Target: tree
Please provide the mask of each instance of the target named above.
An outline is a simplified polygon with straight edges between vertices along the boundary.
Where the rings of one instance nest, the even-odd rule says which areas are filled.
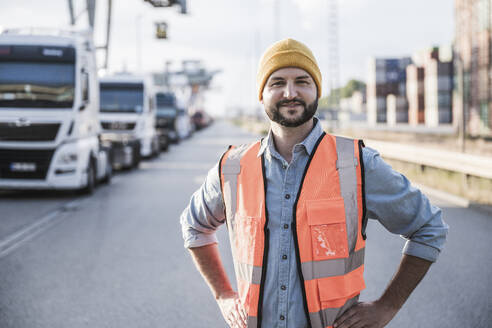
[[[342,88],[341,93],[341,98],[348,98],[352,96],[355,91],[358,91],[365,92],[366,84],[362,81],[352,79]]]
[[[352,96],[355,91],[359,91],[364,93],[366,88],[366,84],[362,81],[353,79],[348,81],[346,85],[341,88],[335,89],[327,96],[320,98],[318,105],[319,109],[326,109],[336,107],[336,94],[338,93],[340,96],[340,98],[348,98]]]

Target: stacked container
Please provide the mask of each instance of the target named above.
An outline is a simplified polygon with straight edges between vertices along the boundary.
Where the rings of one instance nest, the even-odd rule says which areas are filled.
[[[424,61],[425,116],[425,122],[426,126],[433,127],[443,124],[452,124],[452,109],[453,71],[452,56],[440,56],[440,52],[451,52],[444,48],[441,50],[437,48],[433,48],[428,54]]]
[[[389,94],[386,99],[387,111],[387,123],[389,126],[393,126],[399,123],[408,123],[408,104],[407,100],[405,96],[396,96],[393,94]]]
[[[425,106],[424,99],[424,68],[413,64],[408,66],[406,71],[407,83],[406,89],[407,93],[407,97],[409,110],[408,118],[409,124],[414,125],[421,124],[425,122],[424,113]]]
[[[371,58],[368,67],[367,92],[367,101],[368,121],[370,124],[383,123],[387,122],[387,106],[386,101],[388,95],[394,95],[398,97],[406,97],[406,67],[411,64],[411,59],[407,57],[403,58]],[[404,111],[409,110],[405,106]]]
[[[492,0],[455,0],[455,12],[456,24],[454,49],[456,56],[456,60],[459,64],[455,73],[456,79],[462,84],[455,88],[455,98],[459,100],[455,104],[454,112],[465,116],[466,129],[470,135],[492,136],[492,99],[491,76],[492,72],[491,57],[491,14]]]

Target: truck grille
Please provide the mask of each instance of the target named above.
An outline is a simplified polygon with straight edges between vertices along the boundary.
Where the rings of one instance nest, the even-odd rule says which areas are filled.
[[[104,130],[133,130],[135,127],[136,123],[134,122],[102,122],[101,125]]]
[[[50,149],[46,150],[42,149],[0,149],[0,179],[45,179],[47,174],[52,157],[54,153],[54,149]],[[35,170],[29,171],[16,171],[12,169],[13,163],[26,163],[29,165],[35,165]]]
[[[4,123],[0,123],[0,141],[53,141],[56,137],[61,124],[58,123],[38,123],[32,124],[28,126],[17,126],[12,123]]]

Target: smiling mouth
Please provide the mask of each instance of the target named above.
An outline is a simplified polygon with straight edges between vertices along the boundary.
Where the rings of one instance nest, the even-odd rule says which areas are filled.
[[[302,104],[300,103],[294,102],[296,103],[289,103],[283,104],[279,107],[284,107],[293,108],[298,106],[302,106]]]

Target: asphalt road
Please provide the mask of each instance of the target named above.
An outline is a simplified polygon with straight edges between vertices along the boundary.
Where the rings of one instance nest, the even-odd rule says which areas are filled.
[[[0,193],[0,328],[119,327],[123,328],[168,327],[225,327],[214,300],[182,244],[179,216],[194,190],[199,187],[208,170],[214,165],[228,144],[237,144],[253,140],[253,136],[225,123],[220,122],[165,152],[157,159],[142,163],[141,170],[119,173],[110,185],[101,187],[89,198],[66,193]],[[446,221],[451,227],[446,248],[423,281],[388,327],[491,327],[492,257],[489,249],[492,218],[485,213],[460,207],[431,197],[434,202],[443,208]],[[367,287],[362,293],[361,300],[369,300],[379,296],[398,265],[404,240],[388,233],[377,222],[369,222],[365,278]],[[222,227],[219,232],[221,250],[229,275],[233,273],[226,229]]]

